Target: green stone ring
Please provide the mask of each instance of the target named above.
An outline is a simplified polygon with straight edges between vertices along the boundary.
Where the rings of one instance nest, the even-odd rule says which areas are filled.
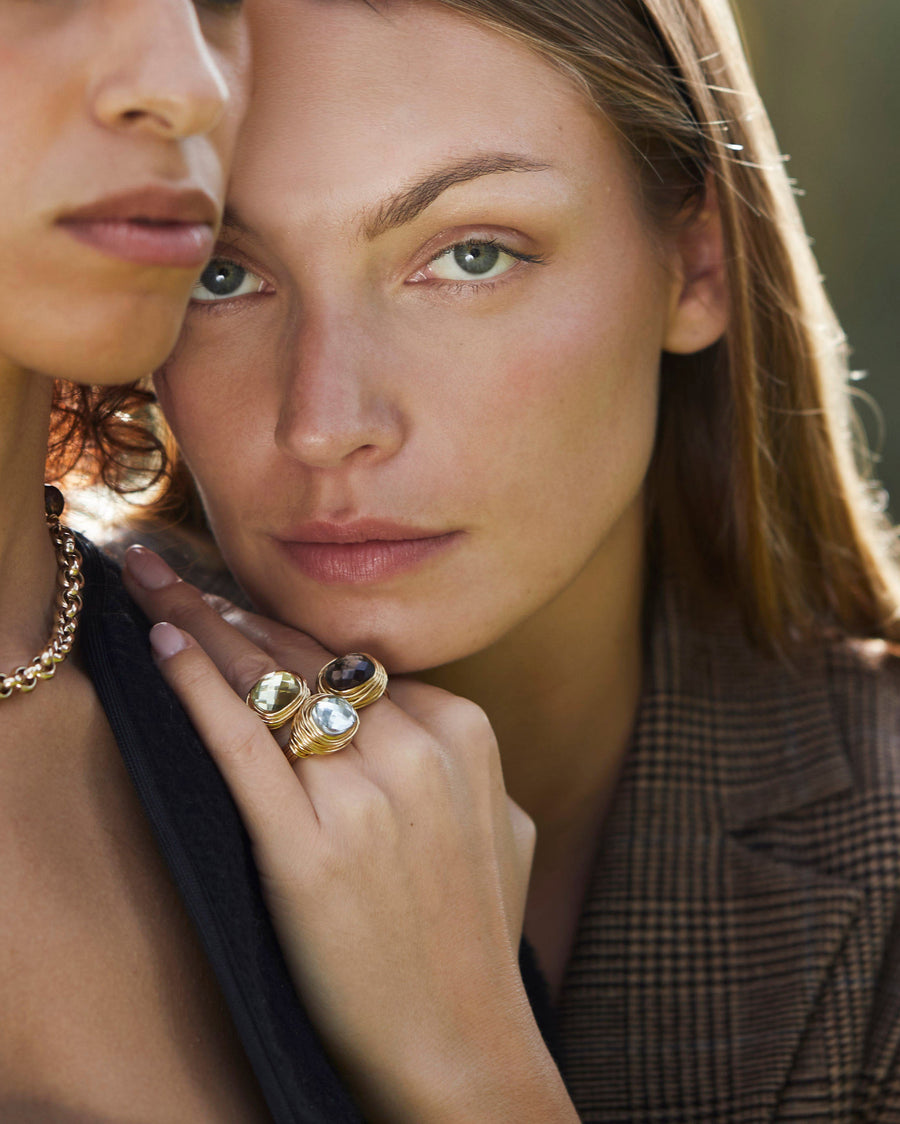
[[[306,699],[310,697],[310,688],[304,679],[300,676],[284,670],[277,670],[268,673],[260,678],[251,688],[246,697],[246,704],[261,718],[268,728],[275,730],[289,723]]]

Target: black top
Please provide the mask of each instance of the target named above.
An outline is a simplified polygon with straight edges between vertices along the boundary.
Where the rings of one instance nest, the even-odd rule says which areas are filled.
[[[158,843],[215,974],[239,1036],[276,1124],[339,1124],[362,1121],[359,1113],[336,1075],[294,991],[263,900],[249,840],[228,789],[180,705],[155,666],[148,643],[149,622],[126,593],[116,566],[85,539],[78,537],[84,560],[84,609],[79,634],[87,669]],[[529,947],[523,942],[520,958],[524,981],[545,1039],[552,1021],[546,988]]]

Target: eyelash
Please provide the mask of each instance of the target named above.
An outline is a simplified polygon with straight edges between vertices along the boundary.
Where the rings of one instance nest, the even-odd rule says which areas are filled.
[[[430,257],[424,269],[461,247],[472,246],[492,248],[519,261],[534,264],[543,264],[547,259],[542,255],[529,253],[513,249],[496,238],[486,237],[480,238],[474,237],[459,240],[444,246]],[[437,278],[424,278],[417,282],[408,281],[408,283],[433,285],[443,295],[473,295],[495,287],[516,267],[512,267],[498,276],[481,281],[473,279],[468,281]]]
[[[462,246],[473,246],[493,248],[519,261],[534,264],[543,264],[547,259],[543,256],[513,249],[495,238],[470,238],[457,241],[443,247],[430,257],[425,268]],[[512,267],[497,277],[485,280],[455,281],[438,278],[426,278],[418,282],[407,281],[407,284],[427,284],[440,291],[441,295],[458,295],[473,296],[481,292],[495,288],[516,267]],[[227,298],[219,301],[208,301],[192,300],[191,307],[206,314],[222,313],[246,300],[245,296],[232,299]],[[258,272],[244,261],[234,245],[223,244],[213,255],[212,261],[219,258],[231,261],[252,273]],[[262,290],[252,296],[270,295],[271,291]]]

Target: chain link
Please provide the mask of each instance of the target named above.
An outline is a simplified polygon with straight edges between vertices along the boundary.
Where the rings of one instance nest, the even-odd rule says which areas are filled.
[[[59,587],[56,600],[53,630],[47,645],[28,665],[22,665],[6,676],[0,674],[0,699],[10,698],[14,693],[27,693],[35,689],[39,680],[52,678],[59,663],[63,662],[72,649],[82,604],[81,591],[85,583],[81,570],[82,560],[73,532],[59,522],[58,514],[48,514],[47,521],[56,552]]]

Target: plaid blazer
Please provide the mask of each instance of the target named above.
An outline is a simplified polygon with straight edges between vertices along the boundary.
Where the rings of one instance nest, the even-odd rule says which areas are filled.
[[[567,1083],[584,1122],[678,1124],[781,1121],[900,1121],[900,664],[878,642],[824,646],[786,668],[751,649],[732,620],[708,630],[684,624],[670,601],[662,603],[651,635],[647,679],[632,747],[607,824],[561,999],[559,1029]]]

